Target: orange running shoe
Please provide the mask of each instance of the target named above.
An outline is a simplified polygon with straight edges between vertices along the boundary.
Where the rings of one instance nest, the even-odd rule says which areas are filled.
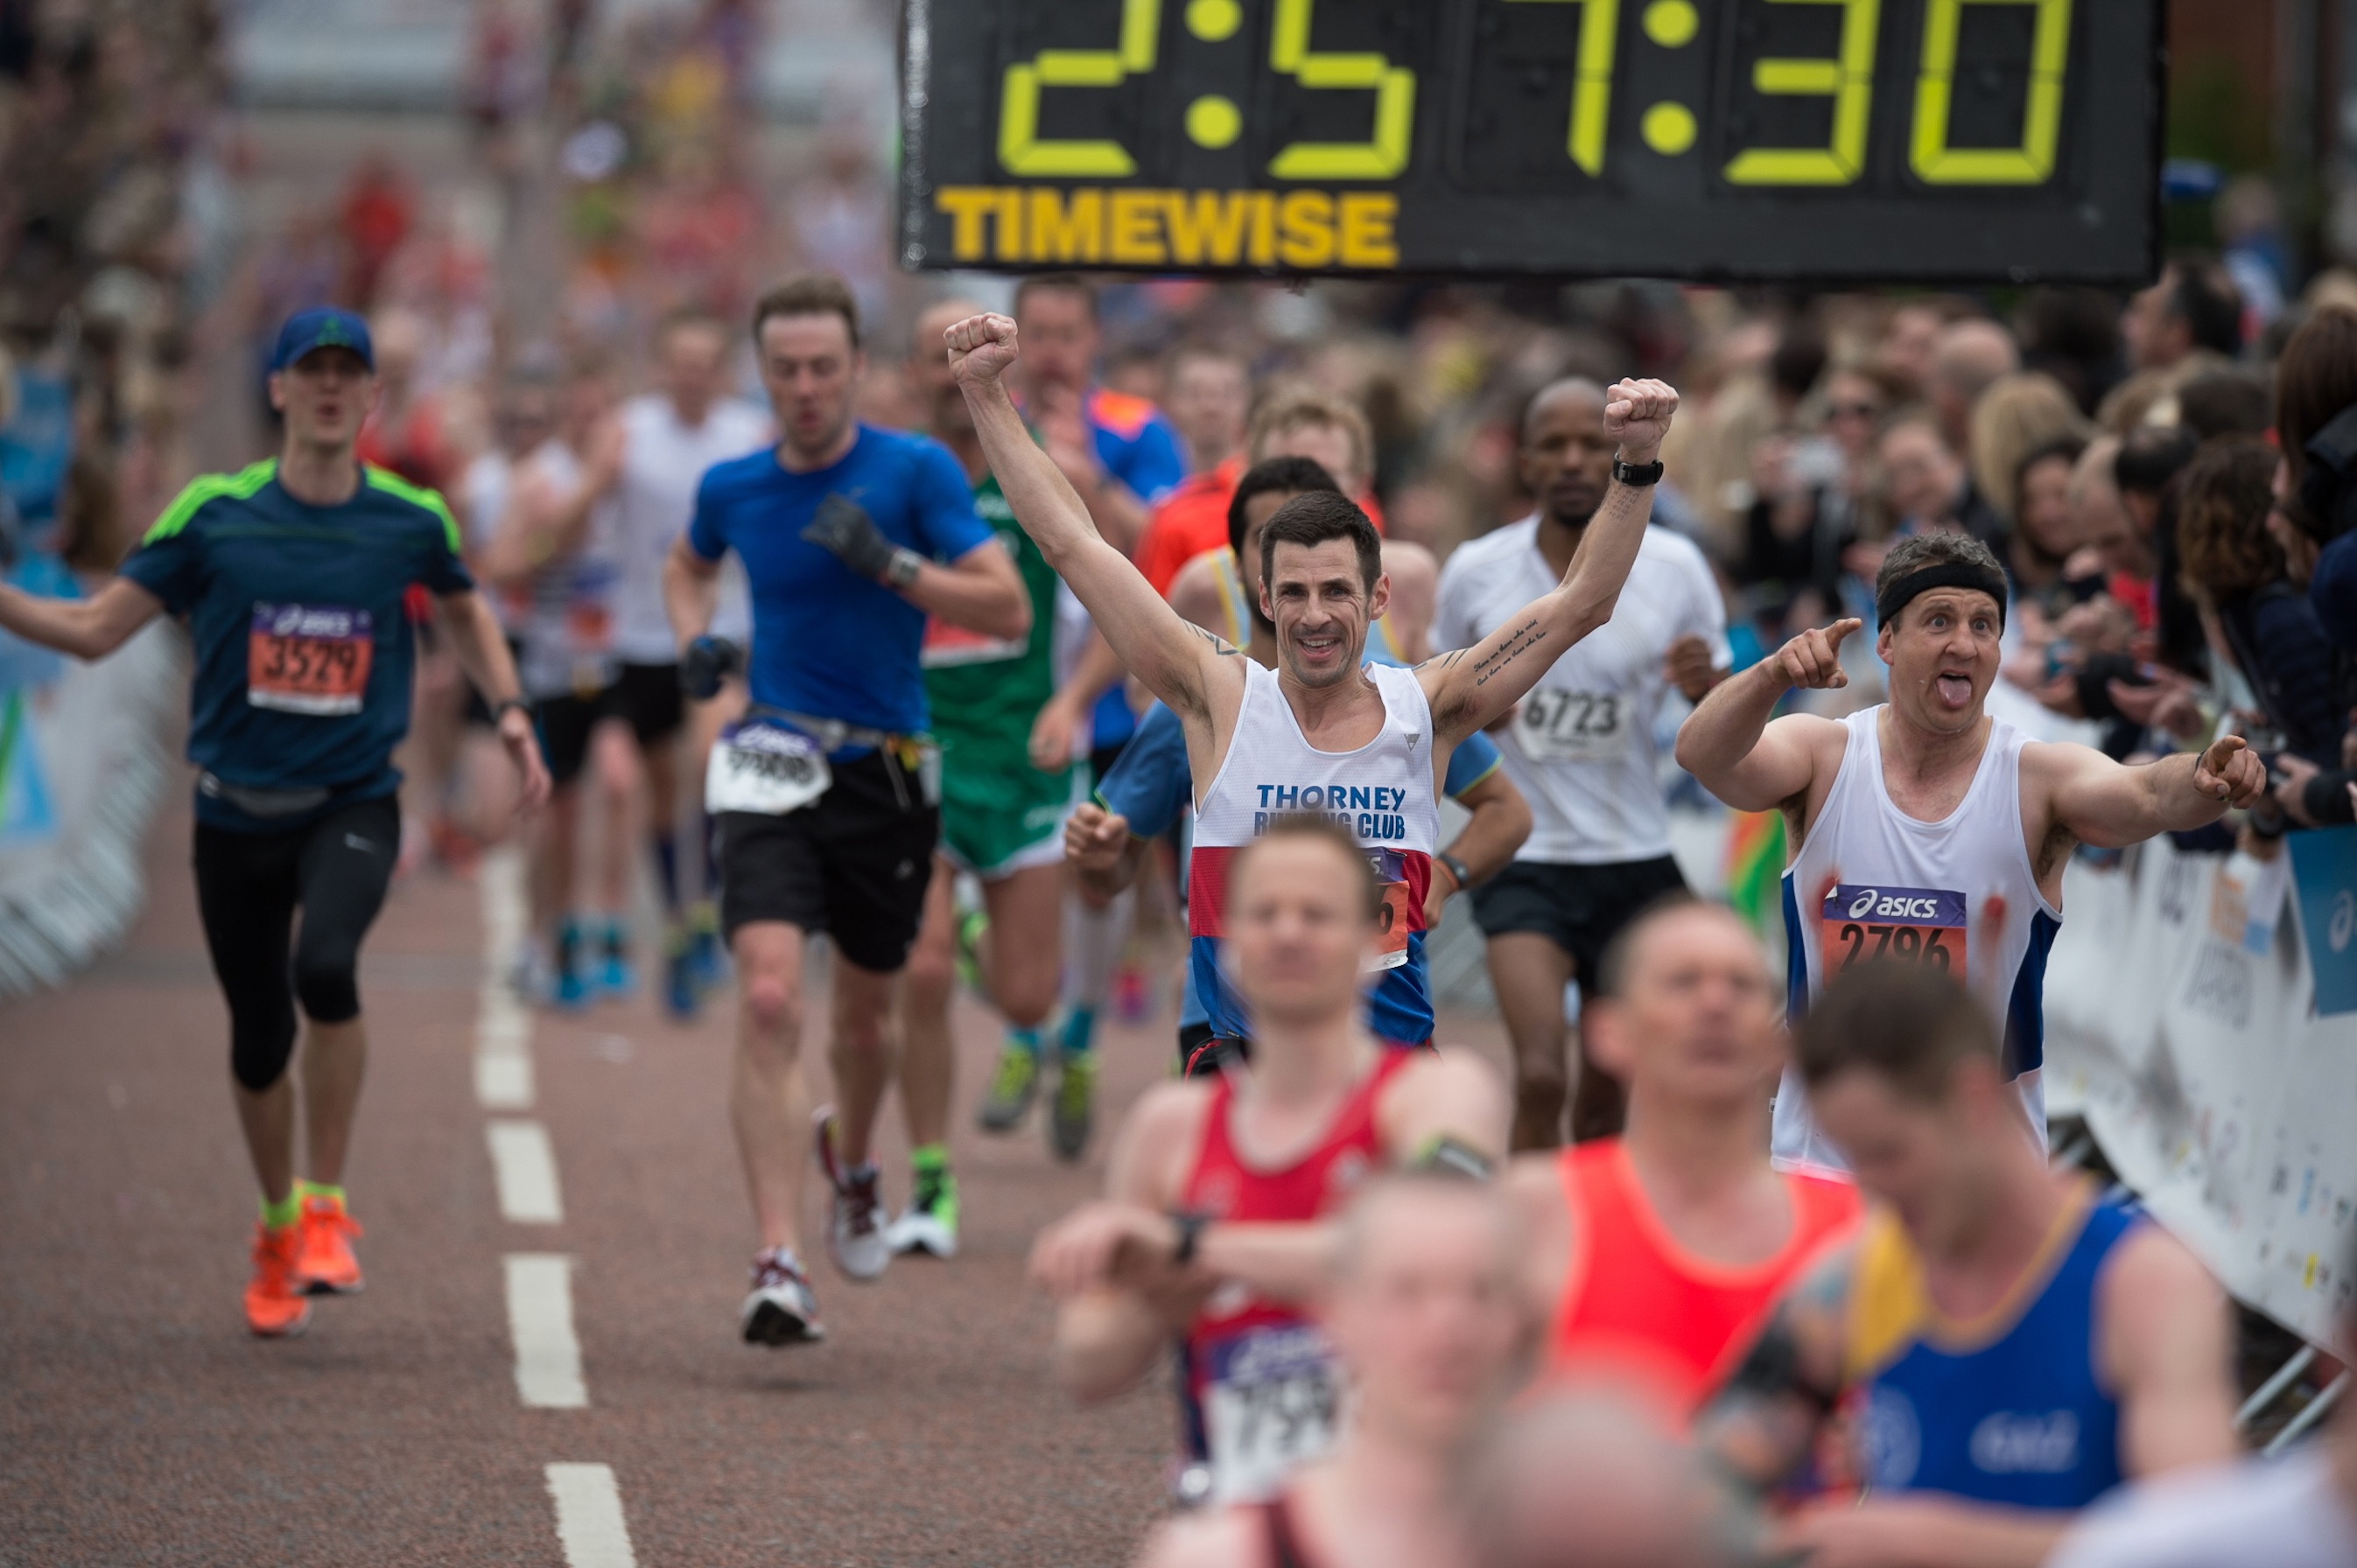
[[[307,1325],[312,1309],[296,1279],[295,1265],[298,1242],[298,1227],[289,1226],[274,1230],[257,1221],[252,1255],[256,1270],[244,1293],[244,1307],[250,1328],[258,1336],[274,1337],[300,1334]]]
[[[350,1240],[364,1233],[339,1197],[315,1194],[304,1197],[298,1223],[295,1273],[299,1288],[310,1294],[355,1294],[363,1289],[362,1274]]]

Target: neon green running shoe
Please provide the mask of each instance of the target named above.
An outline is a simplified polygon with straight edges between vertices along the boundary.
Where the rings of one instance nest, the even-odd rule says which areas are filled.
[[[1094,1052],[1060,1054],[1058,1079],[1050,1102],[1049,1142],[1056,1157],[1067,1163],[1076,1162],[1085,1150],[1092,1127],[1097,1064]]]
[[[963,912],[958,918],[954,940],[954,967],[958,980],[970,990],[987,998],[988,993],[980,964],[979,944],[991,925],[986,911],[978,907]]]
[[[895,1253],[923,1252],[943,1261],[955,1257],[958,1244],[959,1200],[955,1175],[944,1169],[936,1178],[920,1177],[909,1205],[888,1229],[887,1236]]]
[[[1014,1131],[1027,1116],[1039,1089],[1039,1063],[1036,1053],[1010,1041],[1005,1044],[986,1098],[978,1114],[979,1126],[985,1132],[1001,1135]]]

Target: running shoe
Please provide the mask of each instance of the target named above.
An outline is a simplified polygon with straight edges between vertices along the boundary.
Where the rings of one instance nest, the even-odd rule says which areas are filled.
[[[746,1343],[774,1347],[819,1341],[824,1337],[811,1284],[790,1249],[777,1248],[757,1252],[751,1268],[751,1289],[740,1314],[741,1335]]]
[[[986,911],[979,907],[963,910],[958,917],[954,938],[954,967],[958,980],[966,989],[987,997],[987,986],[981,969],[980,942],[991,925]]]
[[[596,987],[590,976],[585,972],[584,940],[577,925],[568,920],[560,931],[554,945],[553,983],[549,997],[557,1007],[570,1011],[587,1007],[596,997]]]
[[[674,934],[665,962],[664,1002],[667,1012],[676,1022],[693,1022],[699,1014],[703,993],[694,953],[694,940],[683,933]]]
[[[989,1090],[977,1119],[984,1132],[1003,1134],[1014,1131],[1024,1121],[1037,1094],[1039,1068],[1038,1053],[1010,1041],[1005,1044]]]
[[[833,1189],[828,1234],[829,1256],[845,1279],[866,1283],[882,1276],[893,1253],[886,1233],[886,1212],[880,1199],[878,1172],[872,1161],[856,1168],[845,1166],[839,1153],[836,1115],[832,1106],[823,1106],[814,1113],[814,1150],[822,1170]]]
[[[727,982],[727,959],[716,925],[716,915],[709,906],[699,907],[694,917],[694,929],[690,950],[690,958],[697,986],[706,993],[721,988]]]
[[[1097,1073],[1095,1052],[1060,1053],[1057,1081],[1051,1097],[1049,1133],[1050,1147],[1058,1158],[1068,1163],[1078,1161],[1086,1148],[1092,1128],[1094,1090]]]
[[[242,1296],[245,1314],[251,1332],[264,1337],[293,1337],[307,1327],[312,1307],[295,1273],[300,1230],[293,1225],[274,1230],[257,1221],[252,1252],[254,1273]]]
[[[888,1240],[894,1255],[920,1251],[944,1261],[954,1257],[957,1251],[959,1207],[955,1176],[946,1171],[933,1180],[920,1180],[909,1205],[887,1230]]]
[[[608,929],[603,935],[595,987],[601,996],[626,999],[636,993],[637,984],[636,970],[629,955],[627,940],[618,926]]]
[[[304,1197],[297,1229],[296,1283],[309,1294],[357,1294],[363,1287],[362,1273],[351,1246],[351,1239],[365,1234],[361,1225],[349,1215],[342,1198],[317,1193]]]

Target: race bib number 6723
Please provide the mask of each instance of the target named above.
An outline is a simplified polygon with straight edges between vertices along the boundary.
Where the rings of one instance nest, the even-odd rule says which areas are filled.
[[[1835,886],[1824,900],[1821,914],[1821,954],[1824,974],[1828,978],[1858,963],[1888,958],[1921,962],[1949,972],[1961,981],[1965,976],[1968,902],[1964,894],[1953,890],[1844,884]]]

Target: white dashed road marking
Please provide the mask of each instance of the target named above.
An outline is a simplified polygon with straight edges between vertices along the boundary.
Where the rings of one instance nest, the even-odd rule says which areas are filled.
[[[564,1220],[552,1144],[544,1128],[538,1121],[494,1120],[488,1124],[487,1133],[502,1218],[512,1223],[554,1225]]]
[[[554,1503],[558,1534],[567,1568],[636,1568],[617,1480],[610,1466],[603,1464],[552,1463],[545,1466],[548,1487]]]
[[[516,1359],[515,1378],[522,1402],[532,1409],[586,1409],[588,1401],[574,1326],[570,1283],[574,1260],[562,1254],[509,1254],[504,1259],[508,1314]]]

